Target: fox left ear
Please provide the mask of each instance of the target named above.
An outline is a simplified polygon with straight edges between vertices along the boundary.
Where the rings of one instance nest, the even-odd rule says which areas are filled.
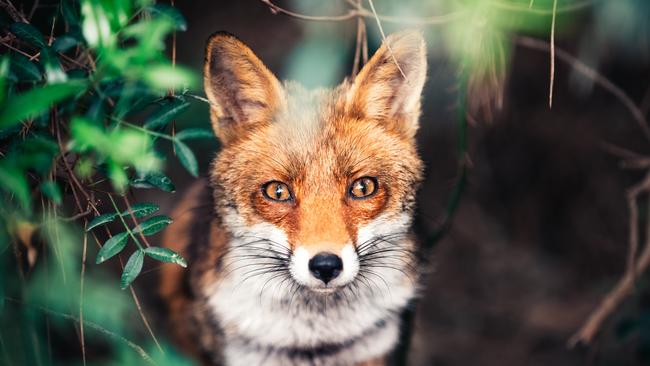
[[[420,103],[421,95],[426,76],[427,64],[425,42],[420,32],[414,31],[404,31],[390,35],[356,77],[347,95],[347,106],[349,112],[386,123],[394,123],[396,128],[409,137],[414,137],[418,127],[418,120],[420,113]]]
[[[249,47],[234,36],[225,32],[218,32],[211,36],[207,43],[204,70],[204,86],[206,94],[211,104],[211,118],[214,131],[223,143],[229,143],[249,133],[251,129],[257,125],[271,122],[274,113],[284,101],[283,89],[281,84]]]

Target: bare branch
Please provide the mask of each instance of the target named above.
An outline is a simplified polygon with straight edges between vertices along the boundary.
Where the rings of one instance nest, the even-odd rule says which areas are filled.
[[[350,20],[358,17],[375,18],[373,13],[362,7],[357,10],[351,8],[346,14],[331,16],[314,16],[298,13],[282,8],[275,4],[270,0],[259,0],[269,7],[274,14],[281,13],[299,19],[313,21],[327,21],[332,22]],[[428,25],[445,24],[453,21],[458,20],[462,17],[463,12],[456,12],[438,16],[432,16],[421,18],[394,16],[376,15],[382,21],[393,23],[398,23],[416,25]]]
[[[647,121],[644,115],[640,109],[635,103],[627,94],[627,93],[604,76],[594,69],[588,66],[564,50],[556,48],[556,54],[557,58],[574,68],[578,72],[591,79],[597,84],[615,96],[629,111],[648,141],[650,141],[650,129]],[[516,43],[522,46],[533,49],[549,52],[551,47],[549,43],[545,41],[525,36],[519,36],[515,38]]]
[[[549,108],[552,108],[553,100],[553,96],[555,73],[555,29],[557,9],[557,0],[554,0],[553,5],[553,9],[551,25],[550,44],[550,70],[549,93]]]
[[[376,21],[379,30],[383,41],[387,48],[390,54],[393,61],[397,67],[400,73],[404,79],[409,85],[410,83],[407,77],[398,62],[394,54],[391,46],[389,42],[386,42],[386,37],[378,15],[375,8],[372,0],[368,0],[371,9]]]
[[[635,274],[644,272],[650,264],[650,235],[646,235],[644,248],[638,259],[634,261],[613,289],[606,295],[598,306],[590,315],[587,320],[583,325],[570,339],[568,343],[569,347],[573,347],[579,343],[588,344],[591,342],[605,320],[634,289],[635,278]],[[630,191],[629,198],[636,200],[639,194],[650,190],[650,174],[648,174],[643,182],[633,187]],[[637,219],[636,214],[630,211],[630,235],[638,236],[638,221],[631,221]],[[630,256],[635,255],[632,252],[635,248],[630,247]],[[647,227],[650,228],[650,215],[648,218]],[[647,202],[650,206],[650,195]]]

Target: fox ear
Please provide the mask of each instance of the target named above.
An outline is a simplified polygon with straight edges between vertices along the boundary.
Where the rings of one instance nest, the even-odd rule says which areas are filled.
[[[224,32],[220,32],[211,36],[207,42],[204,70],[204,86],[206,94],[211,104],[211,119],[214,132],[224,144],[235,140],[251,129],[255,124],[269,123],[283,98],[283,90],[279,81],[265,66],[249,47],[232,35]]]
[[[362,69],[353,82],[347,97],[348,110],[355,114],[383,122],[396,124],[394,127],[408,136],[413,137],[418,127],[418,120],[420,113],[420,101],[427,70],[426,47],[421,33],[414,31],[403,31],[389,36],[366,65]]]

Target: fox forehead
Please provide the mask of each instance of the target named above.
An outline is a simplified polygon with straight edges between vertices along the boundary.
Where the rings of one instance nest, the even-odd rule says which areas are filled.
[[[312,244],[326,241],[339,245],[355,241],[358,228],[383,212],[398,214],[408,207],[421,174],[421,168],[413,140],[387,128],[376,121],[358,117],[343,108],[342,98],[346,87],[345,83],[336,89],[308,91],[295,84],[287,84],[284,105],[269,123],[260,124],[243,139],[224,148],[219,155],[213,168],[213,174],[218,177],[224,193],[230,192],[230,199],[237,207],[238,212],[250,225],[267,220],[284,230],[292,243]],[[352,180],[363,176],[377,177],[381,188],[379,196],[351,207],[345,204],[345,196]],[[262,184],[274,180],[288,183],[298,205],[273,204],[262,198],[260,192]]]
[[[321,185],[330,185],[332,180],[345,180],[359,174],[370,175],[381,175],[408,174],[418,178],[419,160],[416,153],[414,140],[392,131],[376,121],[361,118],[345,110],[343,98],[347,87],[346,82],[334,89],[307,90],[295,83],[286,83],[285,88],[286,92],[282,107],[265,123],[256,124],[246,137],[233,144],[224,147],[217,160],[226,160],[227,164],[216,164],[214,169],[225,175],[238,166],[246,171],[235,169],[237,176],[242,177],[249,182],[261,183],[272,180],[300,183],[316,188]]]

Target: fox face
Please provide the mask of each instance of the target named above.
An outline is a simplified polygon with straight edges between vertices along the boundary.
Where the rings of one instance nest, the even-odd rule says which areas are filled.
[[[267,288],[280,299],[297,290],[320,297],[336,293],[374,290],[391,282],[404,283],[415,279],[412,241],[408,239],[415,194],[422,175],[422,164],[417,154],[414,138],[420,112],[420,96],[426,73],[425,45],[420,34],[412,32],[392,35],[353,80],[344,82],[335,89],[308,91],[293,83],[280,83],[244,43],[229,34],[219,33],[211,37],[207,45],[205,68],[205,90],[211,105],[212,125],[223,146],[209,172],[219,216],[233,240],[224,259],[227,273]]]

